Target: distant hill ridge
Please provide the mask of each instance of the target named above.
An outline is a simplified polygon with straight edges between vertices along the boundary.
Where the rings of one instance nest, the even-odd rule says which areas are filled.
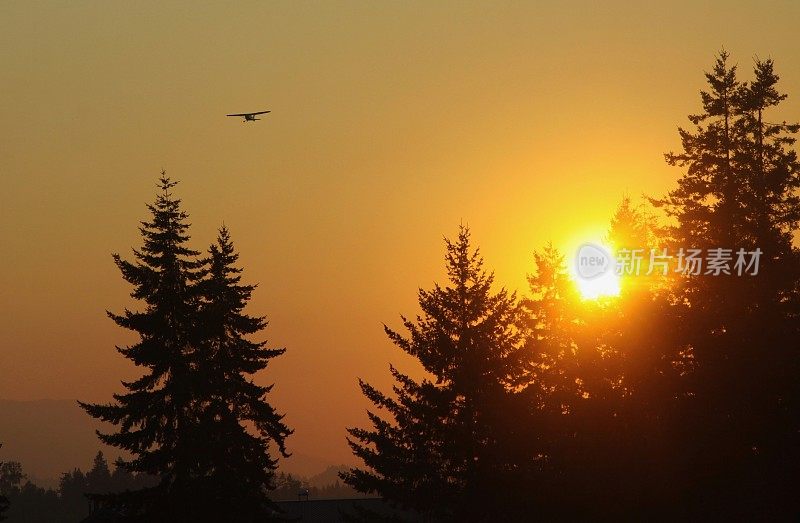
[[[48,483],[58,478],[60,474],[76,467],[86,469],[99,449],[106,453],[110,462],[117,458],[118,451],[102,446],[94,432],[102,426],[85,414],[75,400],[53,399],[21,401],[0,399],[0,440],[3,444],[0,454],[0,461],[12,460],[21,462],[24,470],[28,475]]]
[[[336,482],[343,483],[337,474],[346,471],[350,468],[345,465],[331,465],[323,471],[307,479],[308,484],[313,487],[321,488],[327,486],[335,484]]]

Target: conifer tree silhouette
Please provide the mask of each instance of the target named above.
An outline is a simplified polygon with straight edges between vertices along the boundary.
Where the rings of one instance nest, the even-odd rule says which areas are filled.
[[[630,495],[619,483],[626,480],[629,435],[623,416],[621,381],[621,355],[606,323],[611,316],[610,307],[599,301],[582,302],[574,282],[569,276],[563,255],[550,244],[534,253],[535,269],[528,277],[530,295],[522,300],[526,323],[526,350],[532,375],[521,394],[542,412],[518,423],[540,424],[545,446],[529,448],[533,458],[544,449],[545,474],[540,484],[528,484],[527,490],[541,493],[541,501],[537,511],[546,520],[612,519],[630,508]]]
[[[86,475],[87,489],[87,493],[101,494],[105,494],[113,491],[111,476],[111,472],[106,459],[102,451],[98,451],[93,461],[93,466]]]
[[[85,475],[78,467],[72,470],[64,473],[60,476],[58,492],[62,510],[66,518],[77,521],[88,515],[89,509],[86,496],[90,491],[88,487]]]
[[[784,516],[799,511],[787,486],[796,483],[800,469],[800,392],[796,377],[800,367],[800,356],[796,349],[798,298],[800,266],[792,240],[800,222],[797,190],[800,185],[800,167],[794,147],[798,124],[769,123],[770,112],[786,97],[775,88],[778,80],[771,60],[755,60],[753,82],[740,82],[726,52],[722,51],[707,78],[709,89],[701,93],[703,112],[689,117],[695,130],[680,129],[682,152],[666,154],[668,164],[684,168],[676,189],[655,203],[662,206],[678,223],[669,231],[674,252],[681,248],[731,248],[734,260],[739,249],[762,252],[758,276],[700,274],[681,278],[674,288],[675,329],[693,364],[693,371],[686,374],[682,406],[683,450],[675,454],[684,468],[685,489],[694,499],[687,507],[693,517],[726,514],[747,517]]]
[[[197,456],[202,452],[203,438],[197,427],[198,423],[194,398],[198,381],[193,370],[197,355],[194,343],[197,317],[197,299],[194,287],[199,276],[197,252],[188,247],[188,217],[171,191],[177,184],[162,171],[159,183],[160,193],[153,204],[148,206],[152,218],[139,226],[144,242],[141,249],[133,249],[135,261],[128,261],[115,254],[114,259],[124,279],[133,286],[132,297],[145,303],[142,311],[125,310],[122,314],[107,313],[115,323],[138,334],[140,339],[134,345],[116,348],[120,353],[146,371],[140,378],[123,384],[127,392],[114,395],[114,403],[104,404],[79,403],[91,416],[118,426],[115,433],[98,433],[102,442],[131,453],[134,458],[124,461],[124,467],[133,472],[148,474],[160,478],[157,486],[126,493],[100,496],[105,502],[134,512],[138,511],[152,519],[165,518],[174,510],[181,514],[191,505],[193,480],[197,473]]]
[[[419,304],[423,313],[414,321],[403,317],[403,324],[410,333],[407,337],[385,326],[385,331],[392,343],[419,360],[431,378],[418,381],[389,366],[396,383],[391,397],[360,380],[362,392],[377,408],[389,414],[387,420],[374,411],[368,413],[372,429],[350,428],[348,440],[355,455],[364,462],[365,469],[354,468],[341,477],[360,492],[374,492],[393,502],[416,510],[437,521],[480,521],[503,516],[510,507],[501,500],[503,494],[515,490],[508,474],[511,470],[508,441],[516,441],[512,434],[516,424],[509,390],[523,379],[519,309],[515,295],[504,291],[492,292],[493,275],[483,270],[483,258],[471,247],[469,230],[462,225],[456,242],[446,241],[447,285],[419,291]]]
[[[93,417],[117,425],[117,433],[99,433],[100,440],[134,455],[131,460],[119,460],[116,467],[130,473],[126,479],[120,471],[112,477],[105,459],[100,452],[86,478],[92,498],[121,512],[149,521],[264,521],[275,511],[266,493],[271,489],[277,459],[270,457],[270,446],[275,444],[279,453],[286,457],[285,439],[291,432],[265,397],[273,387],[254,384],[251,375],[266,368],[268,361],[284,352],[246,339],[267,327],[265,318],[248,316],[244,310],[255,286],[241,285],[237,258],[228,231],[223,227],[207,258],[197,260],[198,253],[188,247],[188,217],[171,191],[176,184],[163,171],[159,183],[161,192],[149,207],[152,217],[140,227],[145,245],[134,253],[134,263],[113,256],[125,280],[134,286],[133,297],[144,302],[144,311],[125,310],[123,314],[108,314],[117,324],[139,334],[139,342],[117,350],[148,372],[136,381],[123,383],[128,392],[114,395],[114,404],[79,404]],[[116,482],[137,483],[138,489],[121,492],[111,492]],[[157,478],[157,484],[147,487],[148,478]]]
[[[286,349],[270,349],[262,342],[249,341],[247,337],[260,332],[267,326],[266,318],[249,316],[244,311],[256,286],[241,284],[241,269],[236,265],[238,258],[228,230],[224,225],[204,262],[203,277],[197,288],[201,300],[200,315],[201,351],[204,357],[198,363],[204,398],[201,414],[201,431],[205,440],[203,452],[199,458],[203,469],[209,471],[204,480],[205,490],[202,495],[212,499],[214,510],[222,519],[235,516],[238,521],[262,521],[271,504],[266,491],[274,488],[274,473],[277,461],[270,457],[270,445],[275,444],[281,455],[288,458],[284,442],[292,432],[282,421],[283,417],[268,403],[267,396],[273,386],[261,386],[253,382],[252,375],[266,368],[270,360],[284,353]]]

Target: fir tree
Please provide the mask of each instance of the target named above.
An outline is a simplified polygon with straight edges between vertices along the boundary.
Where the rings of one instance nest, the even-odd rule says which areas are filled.
[[[535,270],[528,278],[530,296],[522,300],[528,327],[526,344],[533,376],[524,391],[531,403],[541,406],[541,414],[530,421],[544,427],[547,473],[544,485],[528,485],[528,491],[544,491],[544,519],[622,519],[665,512],[678,494],[668,483],[675,475],[671,462],[674,404],[679,378],[678,357],[670,308],[659,279],[633,276],[622,282],[622,297],[582,301],[568,272],[563,256],[550,245],[534,254]],[[625,197],[612,218],[608,239],[617,249],[648,249],[660,245],[659,230],[652,217]]]
[[[86,475],[87,491],[94,494],[104,494],[112,491],[111,473],[107,462],[101,450],[98,452],[93,461],[93,466]]]
[[[188,248],[188,217],[171,191],[176,184],[163,171],[159,183],[161,192],[149,207],[151,219],[141,224],[140,230],[144,242],[142,248],[132,252],[136,261],[128,261],[115,254],[114,260],[125,280],[133,286],[132,297],[145,303],[142,311],[125,310],[122,314],[107,313],[115,323],[138,334],[140,340],[131,346],[116,348],[121,354],[146,371],[144,375],[131,382],[122,382],[127,392],[113,395],[115,402],[107,404],[79,404],[93,417],[117,426],[117,433],[97,433],[103,442],[134,455],[124,465],[128,470],[158,477],[160,481],[156,487],[123,494],[106,496],[106,502],[140,511],[152,520],[168,518],[173,511],[183,515],[188,508],[197,505],[191,503],[193,479],[197,474],[197,459],[202,453],[204,444],[202,434],[197,430],[198,418],[194,398],[198,382],[194,366],[197,359],[195,347],[197,312],[197,301],[194,286],[198,276],[197,252]]]
[[[576,286],[567,273],[563,256],[550,244],[542,250],[534,253],[535,271],[527,277],[531,296],[522,300],[528,327],[526,341],[535,379],[527,387],[532,401],[556,412],[569,411],[576,397],[581,397],[585,391],[581,387],[584,382],[578,378],[577,359],[579,337],[585,322],[577,315],[582,310],[575,306],[579,301]]]
[[[389,339],[406,353],[418,359],[431,378],[418,381],[389,366],[396,383],[391,397],[360,380],[362,392],[378,409],[385,411],[390,420],[368,411],[372,429],[350,428],[348,440],[355,455],[364,462],[365,469],[354,468],[341,476],[345,482],[362,492],[376,494],[438,520],[471,521],[502,517],[513,509],[513,503],[503,496],[518,491],[519,469],[527,464],[515,461],[517,444],[525,438],[528,449],[536,443],[514,432],[520,428],[512,389],[523,379],[519,309],[515,295],[504,291],[492,293],[493,275],[485,271],[478,251],[471,248],[468,228],[461,226],[457,242],[446,241],[448,286],[419,291],[419,304],[423,313],[414,321],[402,317],[408,337],[385,326]]]
[[[581,301],[574,282],[570,279],[563,257],[551,244],[542,250],[534,253],[535,269],[528,277],[530,296],[522,300],[527,325],[526,350],[533,375],[521,393],[540,410],[521,423],[543,427],[546,474],[545,485],[526,485],[528,491],[541,491],[544,519],[582,520],[592,518],[612,518],[620,506],[625,506],[629,496],[617,483],[627,478],[627,458],[622,450],[629,437],[622,419],[621,358],[619,348],[610,339],[606,321],[613,315],[605,301]],[[616,502],[607,503],[612,494]],[[531,453],[542,451],[533,446]]]
[[[793,146],[796,141],[795,135],[800,129],[797,123],[789,124],[785,121],[778,123],[769,122],[768,112],[776,108],[788,97],[777,90],[779,76],[775,73],[773,60],[755,60],[754,69],[754,80],[743,87],[739,104],[740,122],[744,143],[738,157],[748,188],[740,195],[745,199],[744,204],[749,210],[750,231],[755,237],[753,241],[772,255],[786,255],[791,246],[791,236],[800,221],[800,196],[797,191],[800,187],[800,165]]]
[[[75,521],[79,521],[88,515],[89,509],[87,502],[86,494],[90,492],[85,475],[80,469],[77,468],[71,471],[63,473],[60,479],[58,492],[63,512],[68,519]]]
[[[682,248],[730,248],[732,252],[761,250],[758,276],[714,275],[702,274],[681,278],[671,291],[676,319],[672,332],[681,335],[675,341],[692,362],[691,372],[685,373],[680,435],[684,448],[675,454],[685,467],[685,487],[695,501],[688,509],[693,516],[731,514],[746,518],[786,509],[790,494],[786,489],[797,480],[800,416],[796,375],[800,370],[800,359],[796,349],[799,271],[798,254],[791,244],[800,220],[797,190],[800,185],[800,165],[793,147],[798,124],[769,123],[768,113],[786,98],[776,88],[778,79],[771,61],[755,61],[755,79],[750,83],[740,83],[724,51],[707,77],[709,90],[701,93],[703,113],[689,118],[696,126],[694,131],[681,130],[682,152],[665,155],[669,164],[685,168],[676,189],[658,203],[678,222],[669,232],[673,253]]]
[[[207,489],[203,495],[213,499],[214,510],[222,518],[235,517],[237,521],[261,521],[271,505],[266,492],[274,487],[274,473],[277,461],[270,456],[270,446],[275,445],[282,456],[287,457],[285,441],[291,432],[266,397],[273,387],[257,385],[252,378],[254,374],[265,369],[271,359],[284,353],[286,349],[269,349],[264,342],[249,341],[248,337],[260,333],[267,325],[266,318],[250,316],[244,311],[256,286],[241,284],[241,269],[236,264],[238,259],[228,229],[223,226],[204,263],[204,277],[197,290],[202,301],[200,319],[202,336],[201,349],[204,358],[197,365],[203,380],[202,434],[205,440],[201,467],[208,472],[203,482]]]
[[[686,174],[678,181],[678,188],[669,193],[668,198],[658,201],[658,205],[666,205],[668,213],[679,218],[680,235],[690,242],[690,247],[733,247],[739,233],[738,228],[742,222],[740,202],[737,197],[741,188],[738,183],[736,169],[736,150],[741,138],[740,127],[735,123],[743,88],[736,77],[737,67],[729,65],[729,54],[723,50],[718,56],[711,72],[705,74],[709,90],[701,92],[703,113],[688,116],[690,121],[695,127],[695,131],[679,128],[683,151],[678,153],[671,152],[665,155],[667,162],[674,166],[687,167]]]

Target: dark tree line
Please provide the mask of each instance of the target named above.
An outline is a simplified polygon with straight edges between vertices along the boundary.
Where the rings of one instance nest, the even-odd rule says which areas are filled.
[[[388,395],[361,381],[362,392],[375,406],[368,414],[370,428],[349,428],[349,443],[364,465],[341,476],[359,491],[375,493],[432,521],[506,521],[620,519],[789,520],[800,516],[796,486],[800,477],[800,353],[797,346],[800,306],[800,252],[792,243],[800,218],[800,167],[794,146],[799,125],[773,121],[775,109],[786,97],[779,90],[772,60],[755,60],[753,81],[742,82],[723,51],[706,77],[709,86],[701,93],[702,111],[689,117],[692,128],[679,130],[683,150],[665,155],[668,163],[682,169],[676,190],[650,201],[663,219],[625,199],[610,223],[609,239],[617,248],[721,249],[762,251],[760,272],[754,276],[696,274],[623,278],[621,299],[581,303],[561,255],[550,246],[535,254],[528,295],[519,300],[504,290],[491,291],[492,279],[463,226],[455,242],[446,241],[447,284],[419,292],[420,316],[402,319],[407,335],[385,327],[390,341],[422,363],[427,377],[419,381],[390,366],[396,384]]]
[[[312,485],[307,481],[296,477],[291,474],[281,472],[277,474],[275,482],[276,486],[275,490],[271,493],[271,497],[277,501],[290,500],[292,501],[301,499],[300,493],[307,493],[307,499],[343,499],[359,497],[364,497],[351,487],[337,480],[332,483],[319,485]]]
[[[9,501],[6,495],[11,484],[7,485],[6,476],[6,472],[7,466],[5,462],[0,462],[0,521],[5,520],[7,512],[9,508]]]
[[[89,515],[89,501],[86,494],[95,493],[120,492],[144,488],[154,484],[154,478],[143,475],[132,474],[117,463],[112,472],[102,452],[98,452],[90,469],[85,473],[79,468],[63,473],[56,489],[43,488],[36,485],[25,475],[21,463],[11,461],[0,464],[0,494],[7,501],[2,515],[7,517],[9,521],[21,521],[33,523],[75,523]]]

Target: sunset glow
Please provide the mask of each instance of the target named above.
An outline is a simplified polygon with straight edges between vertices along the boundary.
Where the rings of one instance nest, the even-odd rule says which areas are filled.
[[[800,2],[729,2],[472,2],[254,2],[73,2],[0,0],[0,230],[4,253],[0,263],[0,521],[34,523],[264,521],[415,521],[800,520],[800,350],[800,48],[797,37]]]
[[[613,266],[601,274],[593,277],[585,277],[578,273],[578,262],[573,254],[573,258],[568,260],[568,266],[571,277],[575,283],[581,296],[585,300],[592,300],[601,298],[618,296],[620,293],[620,278],[614,271]],[[613,253],[613,247],[604,242],[596,241],[598,242],[591,242],[607,251],[609,253]]]

